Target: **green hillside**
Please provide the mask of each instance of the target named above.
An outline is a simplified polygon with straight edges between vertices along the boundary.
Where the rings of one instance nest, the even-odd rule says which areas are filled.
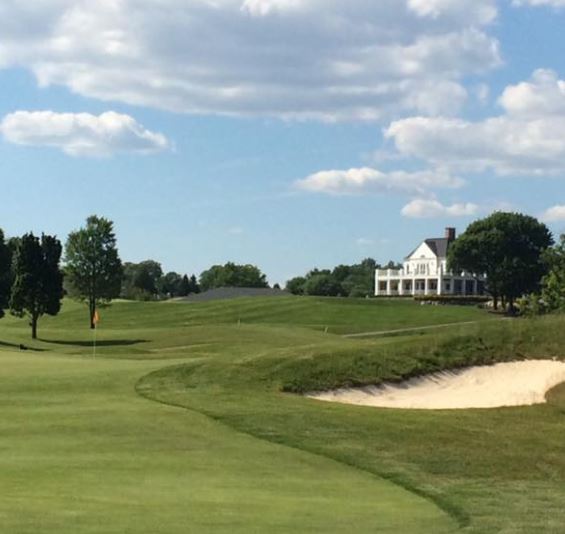
[[[67,301],[60,316],[40,321],[38,342],[30,343],[26,321],[8,317],[0,321],[0,474],[4,490],[0,510],[4,530],[15,533],[232,532],[460,532],[561,532],[565,523],[565,463],[562,389],[551,393],[551,404],[529,408],[424,413],[330,405],[283,392],[400,378],[436,369],[517,357],[560,356],[565,339],[564,319],[552,318],[536,321],[492,321],[489,315],[473,307],[428,307],[410,302],[296,298],[289,297],[195,304],[179,302],[147,303],[119,302],[102,311],[95,359],[87,314],[82,305]],[[448,328],[363,339],[344,338],[339,334],[459,323],[465,324]],[[30,349],[19,352],[18,343],[25,343]]]

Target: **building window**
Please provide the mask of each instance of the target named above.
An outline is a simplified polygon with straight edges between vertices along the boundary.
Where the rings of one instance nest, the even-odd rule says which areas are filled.
[[[451,291],[451,282],[449,281],[445,281],[445,290],[447,291]]]
[[[387,283],[385,282],[381,282],[380,281],[379,286],[380,291],[386,291],[387,289]]]

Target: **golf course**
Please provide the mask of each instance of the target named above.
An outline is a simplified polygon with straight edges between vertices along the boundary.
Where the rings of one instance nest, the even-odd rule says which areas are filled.
[[[28,321],[7,315],[0,323],[0,521],[2,532],[18,534],[55,533],[271,533],[324,532],[435,533],[561,533],[565,525],[565,384],[550,390],[545,404],[508,408],[428,411],[363,407],[317,401],[304,396],[309,392],[394,382],[446,370],[518,360],[565,358],[565,318],[559,315],[536,318],[505,319],[474,306],[424,306],[412,301],[302,297],[284,297],[189,303],[180,299],[162,302],[116,302],[101,310],[97,331],[90,330],[87,306],[67,298],[58,316],[41,318],[37,340],[31,340]]]

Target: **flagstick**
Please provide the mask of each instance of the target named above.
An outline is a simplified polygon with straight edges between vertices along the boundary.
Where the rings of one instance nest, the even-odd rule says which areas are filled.
[[[95,324],[94,328],[94,332],[93,349],[93,359],[97,358],[96,357],[96,347],[97,329],[97,325]]]

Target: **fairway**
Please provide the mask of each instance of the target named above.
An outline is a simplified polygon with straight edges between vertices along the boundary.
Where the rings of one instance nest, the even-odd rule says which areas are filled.
[[[95,360],[83,306],[67,301],[60,317],[41,321],[38,342],[29,344],[27,323],[10,317],[0,321],[0,474],[4,490],[0,505],[0,517],[6,533],[238,532],[374,532],[397,533],[487,532],[502,528],[524,533],[542,525],[546,532],[559,532],[565,521],[563,509],[565,471],[563,418],[561,388],[552,392],[552,405],[522,409],[423,414],[324,404],[280,391],[308,385],[312,380],[327,383],[351,374],[352,364],[361,380],[394,373],[411,373],[414,366],[437,365],[424,353],[409,359],[419,345],[441,346],[465,334],[508,336],[508,329],[529,339],[531,335],[523,327],[496,323],[477,308],[425,308],[412,303],[289,298],[201,304],[173,303],[117,303],[103,311]],[[455,327],[448,332],[362,340],[342,338],[338,333],[472,321],[478,325]],[[543,436],[522,434],[536,422]],[[16,352],[13,343],[28,343],[31,350]],[[503,518],[491,510],[504,506],[507,512]],[[516,443],[516,447],[499,448],[502,443]],[[534,503],[525,510],[526,494]]]

